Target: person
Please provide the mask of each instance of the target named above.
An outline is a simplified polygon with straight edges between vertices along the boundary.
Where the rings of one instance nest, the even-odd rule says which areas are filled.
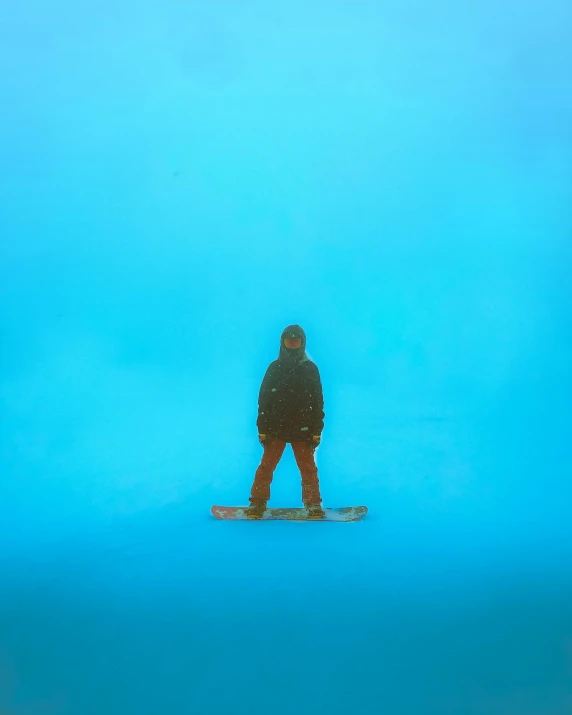
[[[291,444],[302,479],[302,499],[309,518],[321,518],[325,515],[321,505],[320,487],[314,453],[320,443],[325,418],[322,386],[318,367],[306,356],[306,334],[299,325],[290,325],[282,332],[279,357],[268,366],[259,391],[257,424],[260,442],[264,450],[261,462],[255,474],[250,497],[250,505],[244,512],[250,518],[262,518],[266,508],[274,472],[284,452],[287,443]]]

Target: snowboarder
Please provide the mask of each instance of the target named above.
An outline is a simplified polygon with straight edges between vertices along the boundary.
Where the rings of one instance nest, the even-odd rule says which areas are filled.
[[[324,423],[323,394],[318,368],[306,355],[306,334],[299,325],[290,325],[282,332],[279,357],[269,365],[260,388],[257,424],[260,442],[264,449],[261,463],[256,472],[251,491],[250,506],[244,511],[249,518],[262,518],[270,495],[270,487],[274,472],[283,454],[287,443],[291,444],[302,479],[302,498],[309,518],[321,518],[325,515],[321,505],[318,472],[314,458],[315,449],[319,446]]]

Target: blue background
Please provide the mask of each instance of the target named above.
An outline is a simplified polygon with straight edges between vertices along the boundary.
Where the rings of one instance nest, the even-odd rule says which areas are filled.
[[[4,8],[0,39],[0,296],[1,300],[0,525],[0,710],[8,715],[162,715],[166,713],[385,713],[389,715],[566,715],[572,711],[572,459],[570,455],[572,387],[572,7],[569,2],[345,0],[166,2],[27,0]],[[326,505],[368,504],[370,516],[357,524],[222,523],[211,520],[211,504],[245,504],[260,455],[255,426],[257,393],[265,368],[278,354],[280,331],[291,322],[301,323],[324,383],[326,422],[318,463]],[[272,505],[299,505],[301,484],[289,451],[276,471]]]

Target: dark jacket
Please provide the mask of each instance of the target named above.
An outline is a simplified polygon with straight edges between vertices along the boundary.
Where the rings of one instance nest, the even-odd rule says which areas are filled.
[[[323,394],[318,368],[305,354],[306,337],[301,326],[294,325],[285,329],[281,338],[281,345],[279,358],[270,364],[263,379],[259,395],[259,407],[257,423],[258,432],[273,436],[288,442],[299,441],[312,441],[312,436],[321,434],[324,425]],[[302,347],[296,350],[287,350],[284,345],[284,338],[288,335],[297,335],[302,338]]]

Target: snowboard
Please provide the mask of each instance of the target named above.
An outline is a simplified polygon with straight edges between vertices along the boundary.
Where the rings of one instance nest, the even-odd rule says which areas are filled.
[[[304,508],[268,508],[260,519],[246,516],[244,512],[247,507],[228,507],[215,505],[211,507],[211,512],[214,517],[221,520],[246,520],[250,521],[271,520],[314,521],[347,522],[360,520],[366,515],[368,508],[364,506],[357,506],[338,508],[324,508],[325,516],[321,518],[310,518]]]

